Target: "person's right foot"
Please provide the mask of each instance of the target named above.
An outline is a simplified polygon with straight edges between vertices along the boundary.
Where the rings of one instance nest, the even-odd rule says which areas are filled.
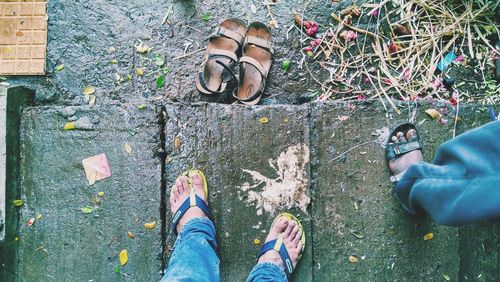
[[[421,149],[415,150],[404,154],[400,156],[393,159],[389,160],[389,167],[393,174],[395,176],[404,174],[410,165],[424,161]],[[392,143],[396,143],[394,144],[410,141],[412,141],[417,138],[417,133],[415,129],[411,129],[406,133],[406,137],[402,132],[398,132],[394,135],[391,138]]]
[[[294,269],[299,260],[300,256],[302,252],[302,243],[301,241],[302,231],[297,222],[281,217],[274,223],[265,241],[266,243],[277,238],[281,234],[283,234],[283,242],[292,261]],[[270,262],[276,264],[284,270],[284,266],[283,261],[280,256],[278,252],[274,250],[270,250],[261,256],[258,261],[259,263],[266,262]]]

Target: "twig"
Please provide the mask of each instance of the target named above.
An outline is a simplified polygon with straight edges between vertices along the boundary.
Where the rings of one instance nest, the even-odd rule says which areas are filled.
[[[355,149],[364,145],[372,143],[375,143],[379,140],[372,140],[370,141],[364,142],[356,145],[350,148],[344,152],[342,153],[338,156],[330,160],[329,163],[330,163],[340,158],[349,152]]]
[[[172,60],[176,60],[181,59],[187,57],[188,57],[197,53],[205,50],[207,48],[205,47],[200,49],[199,49],[189,53],[183,55],[172,59]]]

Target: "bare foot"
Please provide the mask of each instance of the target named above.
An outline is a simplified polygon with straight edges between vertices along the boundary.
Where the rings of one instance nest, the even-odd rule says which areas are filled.
[[[172,188],[170,195],[170,204],[172,216],[182,204],[189,196],[189,186],[188,182],[189,180],[187,176],[182,176],[177,179],[175,184]],[[190,207],[178,222],[176,229],[178,235],[183,228],[186,223],[190,220],[194,218],[200,218],[207,217],[201,209],[197,207]],[[207,202],[207,198],[204,191],[202,179],[196,174],[191,177],[192,184],[195,190],[196,195],[203,199],[206,204]]]
[[[290,257],[294,268],[297,264],[300,256],[302,252],[302,245],[301,241],[302,231],[296,222],[292,220],[288,221],[288,219],[282,217],[275,222],[270,231],[265,241],[266,243],[272,240],[277,238],[283,232],[283,241]],[[283,261],[280,256],[278,252],[274,250],[270,250],[261,256],[258,261],[259,263],[266,262],[270,262],[276,264],[284,270],[284,266]]]
[[[423,156],[421,150],[415,150],[410,152],[409,152],[402,155],[389,161],[389,167],[392,172],[394,176],[400,176],[404,174],[410,165],[423,161]],[[403,142],[412,141],[417,137],[416,129],[409,129],[405,137],[403,132],[398,132],[393,136],[391,137],[391,141],[395,144]]]

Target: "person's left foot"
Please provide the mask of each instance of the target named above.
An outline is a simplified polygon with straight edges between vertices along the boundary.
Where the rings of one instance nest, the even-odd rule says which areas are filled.
[[[300,256],[302,252],[302,243],[301,241],[302,231],[297,222],[281,217],[273,225],[265,241],[266,243],[272,240],[278,238],[279,234],[283,234],[283,242],[292,261],[294,269],[299,260]],[[280,256],[278,252],[274,250],[270,250],[265,253],[260,257],[258,261],[259,263],[266,262],[270,262],[276,264],[284,270],[284,266],[283,261]]]
[[[423,160],[423,155],[421,149],[417,150],[411,151],[393,159],[389,161],[389,167],[392,172],[394,176],[404,174],[410,165],[424,161]],[[403,132],[398,132],[393,136],[391,138],[392,143],[398,144],[399,143],[415,140],[417,137],[417,133],[415,129],[411,129],[406,133],[406,137]]]
[[[173,215],[187,198],[189,197],[190,191],[188,182],[189,178],[183,175],[178,178],[170,194],[170,200],[171,214]],[[198,207],[195,206],[188,209],[179,221],[176,228],[177,234],[179,234],[187,222],[192,219],[195,218],[207,217],[203,211]],[[203,186],[203,182],[200,176],[195,173],[191,178],[192,184],[196,194],[198,196],[207,204],[207,198],[204,191]]]

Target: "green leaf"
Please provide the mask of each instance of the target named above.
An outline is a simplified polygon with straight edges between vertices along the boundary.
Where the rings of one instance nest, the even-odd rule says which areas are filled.
[[[205,21],[209,21],[212,17],[211,13],[207,12],[208,13],[205,13],[201,15],[201,19]]]
[[[290,66],[291,61],[287,59],[288,60],[284,60],[281,65],[281,67],[284,71],[288,71],[288,70]]]
[[[83,213],[88,214],[92,213],[94,210],[95,209],[90,206],[84,206],[86,207],[82,207],[81,210]]]
[[[162,69],[161,67],[161,70],[165,76],[166,75],[169,74],[171,71],[171,69],[166,66],[165,65]]]
[[[159,55],[157,53],[154,57],[155,64],[159,66],[163,66],[165,62],[164,59]]]
[[[20,199],[15,200],[13,202],[14,206],[19,207],[23,205],[24,203],[24,201]]]
[[[114,272],[118,274],[122,273],[121,272],[121,270],[119,266],[118,265],[114,267]]]
[[[56,66],[55,70],[57,71],[61,71],[65,68],[64,64],[59,64],[61,65]]]
[[[165,76],[166,75],[162,74],[158,76],[156,80],[156,85],[157,89],[159,89],[163,87],[165,83]]]

